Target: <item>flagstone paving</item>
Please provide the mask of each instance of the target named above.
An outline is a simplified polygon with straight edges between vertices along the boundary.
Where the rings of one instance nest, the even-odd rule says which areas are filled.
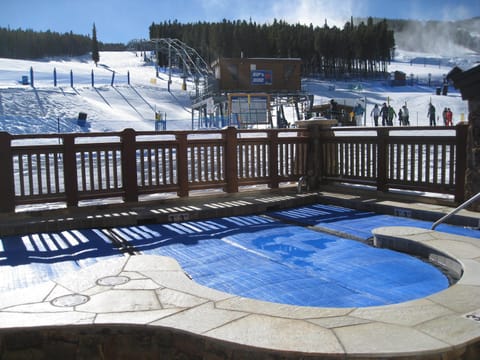
[[[36,286],[0,293],[0,358],[92,358],[119,359],[136,358],[276,359],[313,358],[332,359],[396,358],[407,359],[480,359],[480,240],[468,237],[418,228],[397,226],[374,229],[374,245],[420,254],[442,265],[461,278],[448,289],[421,299],[392,305],[355,308],[334,308],[302,307],[265,302],[236,296],[204,287],[191,280],[176,261],[168,257],[145,255],[129,255],[111,258]]]

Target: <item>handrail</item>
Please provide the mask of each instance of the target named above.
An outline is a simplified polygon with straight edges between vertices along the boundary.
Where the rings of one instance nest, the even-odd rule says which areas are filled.
[[[475,201],[480,198],[480,192],[474,196],[466,201],[450,212],[438,220],[432,225],[431,230],[434,230],[438,225],[464,208]]]

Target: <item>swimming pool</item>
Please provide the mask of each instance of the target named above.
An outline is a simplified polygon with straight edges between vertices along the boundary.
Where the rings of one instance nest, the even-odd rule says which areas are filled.
[[[365,241],[372,236],[371,230],[380,226],[397,225],[427,227],[432,225],[427,222],[360,211],[334,206],[317,204],[255,216],[234,217],[192,222],[115,229],[119,236],[127,239],[137,249],[143,253],[170,256],[175,258],[193,279],[203,285],[234,294],[268,301],[307,306],[367,306],[406,301],[442,290],[448,286],[448,281],[439,270],[415,258],[384,249],[375,249],[361,242],[348,240],[343,237],[315,231],[315,228],[329,229]],[[478,235],[478,231],[443,225],[443,230],[470,236]],[[315,227],[309,230],[305,225]]]
[[[371,229],[381,226],[397,225],[427,227],[430,223],[404,218],[400,218],[327,205],[316,204],[309,206],[257,215],[233,217],[196,221],[115,228],[110,230],[140,253],[171,256],[176,259],[193,280],[203,285],[236,295],[273,302],[304,306],[341,307],[358,307],[391,304],[419,298],[448,288],[448,280],[439,269],[414,257],[385,249],[376,249],[361,241],[350,240],[341,235],[324,233],[315,230],[321,228],[348,235],[365,241],[371,237]],[[8,250],[16,243],[15,255],[11,251],[0,263],[6,265],[22,266],[26,284],[40,281],[112,256],[123,256],[113,245],[107,234],[97,229],[91,229],[57,234],[40,234],[35,236],[21,237],[2,239]],[[438,229],[478,238],[480,232],[442,224]],[[76,245],[60,246],[61,240],[67,239]],[[0,266],[0,271],[7,276],[7,267]]]

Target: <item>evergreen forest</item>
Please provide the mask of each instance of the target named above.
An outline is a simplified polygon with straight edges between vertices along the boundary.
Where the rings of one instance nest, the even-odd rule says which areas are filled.
[[[353,19],[340,28],[326,24],[322,26],[291,24],[284,21],[275,19],[270,24],[258,24],[252,21],[238,20],[234,21],[181,23],[176,20],[170,20],[151,24],[149,28],[150,39],[161,38],[173,38],[178,39],[195,49],[209,63],[221,57],[245,57],[302,58],[303,75],[318,75],[324,77],[373,77],[384,76],[397,46],[405,50],[433,52],[444,49],[448,44],[455,44],[477,52],[480,51],[480,37],[477,30],[480,23],[480,17],[470,19],[447,22],[424,22],[415,20]],[[93,39],[89,36],[48,31],[44,32],[0,27],[0,57],[23,59],[35,59],[47,57],[88,55],[92,50]],[[99,51],[120,51],[137,48],[131,44],[97,42]],[[162,55],[158,63],[163,66],[167,64],[167,55]],[[148,49],[142,46],[142,50]]]
[[[167,21],[157,24],[153,23],[150,27],[150,38],[176,38],[196,49],[203,58],[209,63],[218,58],[242,57],[301,58],[303,62],[303,74],[316,74],[327,77],[358,76],[378,76],[386,73],[388,63],[392,60],[395,43],[393,31],[389,30],[386,20],[375,22],[371,18],[354,26],[353,21],[347,22],[342,29],[326,25],[321,27],[311,25],[291,24],[275,19],[272,24],[257,24],[251,21],[232,21],[226,20],[216,23],[201,22],[184,24],[176,21]],[[165,55],[160,61],[160,65],[165,65],[167,60]]]
[[[71,32],[63,34],[49,31],[41,32],[30,30],[15,29],[15,30],[0,27],[0,57],[4,58],[23,59],[35,59],[47,57],[66,56],[82,56],[90,53],[92,49],[92,39],[88,36],[74,34]],[[120,44],[105,44],[99,43],[100,50],[124,50],[126,45]]]

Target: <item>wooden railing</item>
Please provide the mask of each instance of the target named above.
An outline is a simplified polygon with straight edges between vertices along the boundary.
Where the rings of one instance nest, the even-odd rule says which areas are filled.
[[[142,195],[170,193],[183,197],[196,190],[217,189],[230,193],[238,191],[240,187],[263,184],[275,189],[283,182],[297,182],[302,175],[315,179],[313,187],[318,189],[325,181],[366,184],[385,192],[392,188],[452,194],[458,203],[464,200],[466,125],[459,125],[454,128],[439,127],[433,128],[364,128],[239,130],[234,128],[212,131],[193,131],[137,132],[131,129],[113,133],[26,135],[12,135],[0,132],[0,167],[3,173],[0,179],[0,212],[13,212],[18,205],[60,202],[72,207],[79,206],[81,201],[96,200],[116,197],[125,202],[137,202]]]
[[[458,125],[454,128],[450,127],[395,127],[373,128],[369,130],[354,128],[335,128],[333,135],[331,130],[324,130],[320,132],[320,138],[317,153],[321,154],[322,162],[321,176],[323,180],[338,181],[348,183],[357,183],[374,186],[380,191],[387,191],[393,188],[454,195],[456,202],[462,202],[464,198],[464,187],[466,163],[466,147],[467,125]]]
[[[0,203],[0,212],[12,212],[18,205],[61,202],[69,206],[78,206],[81,201],[118,197],[127,202],[137,202],[142,195],[173,192],[180,196],[188,196],[191,190],[220,189],[226,192],[237,192],[241,186],[264,184],[274,189],[282,182],[296,181],[305,171],[308,137],[298,129],[270,130],[240,130],[230,128],[216,131],[139,132],[129,129],[116,133],[28,135],[12,135],[0,132],[0,150],[2,154],[0,165],[4,173],[0,180],[0,191],[4,199]]]

